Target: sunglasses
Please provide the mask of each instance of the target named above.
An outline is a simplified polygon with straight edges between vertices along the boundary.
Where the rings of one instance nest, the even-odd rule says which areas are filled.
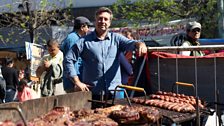
[[[193,29],[192,28],[191,32],[201,32],[201,29],[197,28]]]

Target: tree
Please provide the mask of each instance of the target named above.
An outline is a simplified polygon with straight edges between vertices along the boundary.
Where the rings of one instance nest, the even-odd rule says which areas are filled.
[[[157,23],[166,23],[169,21],[179,19],[187,19],[192,18],[199,21],[202,25],[203,31],[202,35],[203,37],[212,38],[217,37],[218,18],[216,18],[220,15],[217,9],[217,0],[136,0],[133,2],[130,0],[118,0],[112,7],[115,17],[115,19],[125,19],[134,24],[140,24],[137,22],[147,22],[148,24]],[[212,34],[209,33],[214,33]]]
[[[38,8],[35,8],[31,6],[36,6],[37,3],[33,3],[34,2],[33,0],[31,4],[31,0],[22,0],[22,3],[18,5],[19,10],[21,11],[0,12],[0,29],[5,28],[13,28],[9,31],[8,36],[6,36],[0,35],[0,40],[6,43],[10,41],[17,42],[19,38],[15,38],[11,37],[16,34],[20,34],[19,37],[23,37],[28,34],[29,34],[30,38],[30,42],[37,42],[38,40],[45,41],[47,41],[45,39],[41,38],[43,33],[44,34],[49,34],[51,33],[46,33],[38,32],[38,30],[43,29],[41,30],[48,28],[53,25],[55,25],[62,26],[68,22],[71,22],[71,18],[70,9],[62,9],[58,8],[54,2],[51,2],[51,3],[46,0],[41,0],[38,4]],[[10,10],[14,10],[12,5],[8,4],[4,5],[0,7],[6,7]],[[62,2],[64,1],[60,0],[56,2]],[[70,6],[72,2],[71,0],[70,0]]]

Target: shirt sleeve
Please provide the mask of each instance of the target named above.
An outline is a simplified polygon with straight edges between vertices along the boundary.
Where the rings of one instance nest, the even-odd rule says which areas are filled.
[[[68,40],[67,45],[65,49],[67,50],[71,49],[71,47],[76,43],[74,42],[78,39],[74,39],[70,37],[71,38],[68,38],[67,42]]]
[[[64,58],[64,67],[65,75],[69,77],[73,77],[72,78],[75,76],[77,76],[77,72],[74,66],[75,63],[77,62],[80,55],[82,51],[82,47],[84,42],[83,41],[82,43],[83,39],[81,39],[77,41],[76,44],[74,44],[70,50],[69,50]]]
[[[139,42],[137,40],[133,40],[129,39],[122,35],[117,33],[113,33],[114,35],[114,37],[115,41],[119,42],[119,47],[121,51],[125,51],[134,50],[135,48],[135,42]]]
[[[68,35],[64,41],[63,44],[62,49],[64,54],[66,55],[67,53],[75,43],[76,42],[78,38],[77,39],[74,35],[72,36],[73,35]]]

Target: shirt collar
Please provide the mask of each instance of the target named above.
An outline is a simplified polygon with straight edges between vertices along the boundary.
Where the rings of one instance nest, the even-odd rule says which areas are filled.
[[[105,40],[111,40],[112,35],[110,34],[112,33],[108,32],[105,38]],[[97,38],[96,30],[93,31],[94,40],[101,40]]]
[[[82,36],[79,35],[77,31],[74,31],[74,33],[80,38]]]

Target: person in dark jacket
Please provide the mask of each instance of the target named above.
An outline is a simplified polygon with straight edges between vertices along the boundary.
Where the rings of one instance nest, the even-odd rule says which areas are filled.
[[[5,81],[2,76],[1,78],[0,76],[0,104],[3,103],[4,103],[5,96],[6,94],[6,86]]]
[[[121,69],[121,80],[122,84],[123,84],[127,85],[128,83],[129,75],[130,77],[133,73],[133,70],[131,65],[125,56],[124,53],[120,53],[119,56],[120,65]]]
[[[6,58],[5,60],[5,64],[1,69],[4,80],[5,78],[6,86],[6,93],[5,102],[11,102],[15,100],[16,96],[16,91],[18,83],[19,83],[18,78],[18,71],[14,68],[13,67],[14,63],[12,58]]]

